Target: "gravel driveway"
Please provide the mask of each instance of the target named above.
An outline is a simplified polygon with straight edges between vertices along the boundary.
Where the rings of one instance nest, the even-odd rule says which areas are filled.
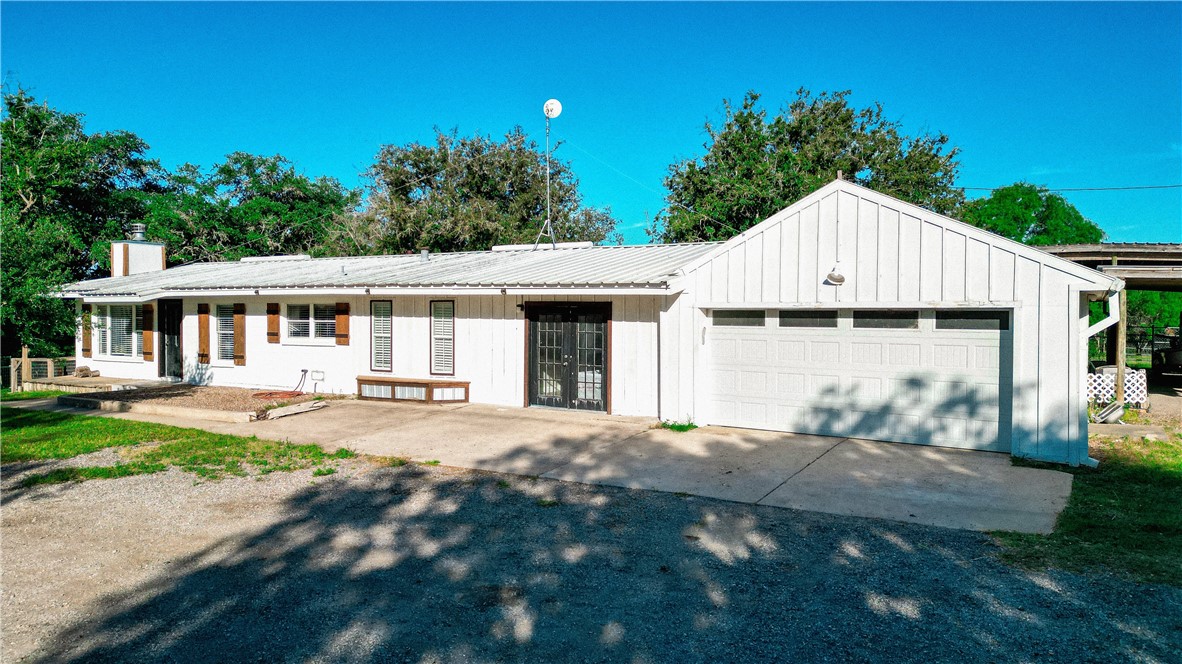
[[[202,483],[181,472],[31,489],[5,488],[2,518],[4,659],[39,661],[612,661],[655,662],[740,661],[1177,661],[1182,648],[1182,590],[1060,573],[1027,573],[999,563],[989,537],[975,533],[646,492],[424,466],[384,468],[351,459],[332,476],[313,478],[309,471]]]

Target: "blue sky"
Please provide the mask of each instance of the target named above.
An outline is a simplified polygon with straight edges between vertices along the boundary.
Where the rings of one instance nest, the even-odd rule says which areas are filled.
[[[817,91],[850,89],[858,107],[877,101],[910,132],[943,131],[962,149],[960,186],[999,186],[1023,179],[1054,188],[1182,184],[1182,3],[916,4],[642,4],[48,3],[3,2],[0,6],[0,55],[5,85],[22,85],[58,109],[85,114],[89,131],[128,129],[150,142],[151,155],[171,167],[186,161],[208,166],[234,150],[287,156],[309,175],[330,175],[353,187],[382,144],[430,140],[435,126],[500,136],[518,123],[541,142],[544,130],[543,101],[556,96],[565,107],[552,132],[567,143],[555,154],[573,163],[588,204],[612,206],[628,242],[644,242],[643,225],[664,204],[662,180],[671,162],[703,153],[704,121],[721,119],[723,102],[755,89],[775,111],[801,86]],[[1063,194],[1117,241],[1182,241],[1182,189],[1154,191],[1076,192]]]

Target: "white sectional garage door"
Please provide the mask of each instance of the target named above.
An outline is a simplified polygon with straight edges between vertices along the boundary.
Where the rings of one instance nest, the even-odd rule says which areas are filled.
[[[772,311],[714,311],[708,321],[706,339],[709,391],[705,396],[711,424],[997,451],[1009,451],[1010,392],[1009,359],[1013,354],[1007,312],[963,311]]]

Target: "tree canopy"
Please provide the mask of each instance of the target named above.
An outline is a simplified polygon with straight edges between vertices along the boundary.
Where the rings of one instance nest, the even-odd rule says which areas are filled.
[[[899,122],[887,119],[880,103],[860,110],[849,105],[847,91],[814,95],[801,88],[794,99],[771,119],[758,103],[761,95],[749,91],[738,108],[724,100],[725,117],[720,128],[709,122],[704,126],[709,137],[703,157],[682,160],[671,165],[665,182],[667,206],[648,231],[652,238],[667,242],[727,239],[832,181],[840,170],[848,180],[944,214],[956,215],[964,195],[954,184],[958,169],[958,149],[950,146],[946,134],[906,135]]]
[[[1026,244],[1038,246],[1101,242],[1106,238],[1103,230],[1096,224],[1086,218],[1065,198],[1042,187],[1023,182],[1019,182],[995,190],[987,197],[965,203],[962,218],[965,222]]]
[[[368,179],[366,209],[336,226],[325,249],[330,253],[349,254],[395,253],[425,249],[436,251],[484,250],[498,244],[534,242],[546,214],[546,157],[535,141],[529,139],[518,126],[499,141],[480,134],[464,137],[436,130],[435,144],[384,145],[366,175]],[[558,241],[619,241],[610,209],[585,206],[578,188],[579,184],[567,162],[551,157],[552,224]]]
[[[297,172],[291,162],[282,156],[258,156],[236,151],[228,155],[225,161],[206,170],[191,164],[185,164],[166,177],[162,189],[147,196],[145,221],[150,239],[166,243],[170,263],[218,260],[236,260],[245,256],[320,252],[332,227],[358,204],[358,195],[331,178],[312,179]]]
[[[170,263],[236,259],[243,256],[322,251],[330,228],[356,208],[359,196],[329,178],[311,179],[301,174],[282,156],[265,157],[236,152],[207,171],[188,163],[170,174],[146,156],[148,144],[131,132],[86,133],[82,115],[57,111],[22,90],[4,94],[2,179],[0,183],[3,261],[0,271],[0,318],[3,328],[3,354],[14,355],[26,344],[35,356],[67,353],[76,325],[70,304],[49,296],[65,283],[109,275],[110,241],[124,238],[131,222],[146,222],[149,239],[166,242]]]
[[[3,297],[0,307],[4,354],[13,354],[25,343],[36,354],[54,354],[64,351],[63,339],[74,336],[74,310],[66,302],[45,296],[67,282],[101,275],[109,265],[109,239],[120,236],[125,225],[142,217],[145,208],[140,194],[157,189],[160,166],[145,156],[148,145],[133,133],[122,131],[86,134],[81,115],[60,112],[37,100],[24,90],[4,93],[4,115],[0,133],[4,151],[0,184],[0,218],[3,253],[0,281]]]
[[[1182,293],[1149,291],[1129,291],[1127,304],[1129,321],[1128,325],[1135,326],[1173,327],[1180,325],[1179,316],[1182,311]]]

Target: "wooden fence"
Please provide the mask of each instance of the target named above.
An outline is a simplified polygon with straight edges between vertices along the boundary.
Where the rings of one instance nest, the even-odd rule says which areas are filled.
[[[72,375],[76,364],[75,358],[70,357],[48,358],[32,358],[27,356],[27,348],[21,357],[12,357],[8,369],[8,387],[14,391],[23,391],[23,384],[27,381]]]

